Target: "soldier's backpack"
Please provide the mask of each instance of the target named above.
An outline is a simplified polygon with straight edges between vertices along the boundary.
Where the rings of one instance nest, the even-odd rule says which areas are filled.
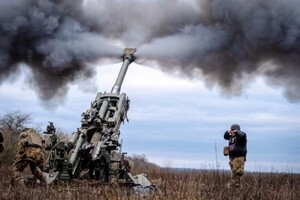
[[[38,163],[42,163],[44,159],[45,155],[45,153],[42,146],[42,138],[37,132],[32,129],[24,129],[22,133],[20,134],[19,139],[25,151],[26,158],[34,161]]]
[[[37,132],[32,129],[26,129],[20,134],[19,138],[21,142],[22,142],[24,146],[30,146],[42,148],[42,138]]]

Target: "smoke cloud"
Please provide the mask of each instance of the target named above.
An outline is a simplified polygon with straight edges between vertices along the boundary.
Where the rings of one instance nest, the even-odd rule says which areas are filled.
[[[244,86],[248,84],[252,79],[258,75],[264,76],[271,85],[283,88],[286,97],[291,101],[300,101],[300,69],[299,65],[300,57],[300,10],[298,9],[300,5],[300,1],[294,0],[283,1],[277,0],[272,1],[264,0],[249,1],[237,0],[213,0],[211,1],[198,1],[200,7],[205,8],[206,12],[202,12],[196,23],[186,23],[180,30],[173,31],[162,37],[156,37],[149,43],[142,46],[139,50],[141,56],[147,59],[151,58],[159,63],[159,64],[164,71],[180,71],[184,75],[194,78],[202,75],[207,84],[211,86],[218,85],[225,94],[234,95],[238,95],[242,93]],[[195,9],[196,12],[201,9]]]
[[[106,1],[82,0],[14,0],[1,0],[0,8],[0,81],[4,81],[9,74],[17,71],[18,63],[26,63],[32,71],[32,82],[44,101],[65,93],[68,83],[84,78],[88,78],[94,75],[93,69],[89,68],[87,63],[95,62],[102,58],[110,58],[119,57],[122,52],[121,47],[137,47],[137,62],[145,64],[150,61],[155,61],[164,72],[171,73],[178,72],[185,77],[203,79],[208,86],[217,86],[221,88],[224,94],[237,95],[241,94],[245,86],[258,75],[264,76],[268,82],[274,86],[284,88],[285,96],[291,101],[300,101],[300,68],[298,64],[300,60],[299,54],[300,28],[300,1],[296,0],[257,0],[253,1],[235,0],[113,0]]]
[[[78,0],[74,1],[51,0],[25,0],[21,1],[15,0],[2,0],[0,3],[0,81],[4,81],[10,74],[19,72],[18,68],[20,63],[24,63],[29,66],[32,73],[32,77],[28,77],[28,81],[33,88],[36,89],[37,93],[42,100],[50,100],[56,97],[64,96],[68,89],[68,83],[73,82],[79,79],[87,79],[95,74],[94,69],[88,67],[87,63],[96,61],[101,58],[114,57],[121,55],[121,50],[115,46],[106,38],[94,31],[86,24],[79,19],[82,14],[82,1]]]

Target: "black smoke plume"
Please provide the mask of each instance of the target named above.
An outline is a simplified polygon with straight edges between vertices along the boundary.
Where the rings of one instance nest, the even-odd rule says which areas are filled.
[[[33,76],[28,79],[30,86],[37,90],[37,93],[42,100],[49,100],[55,97],[64,95],[68,88],[68,83],[76,81],[78,79],[85,79],[91,77],[95,74],[94,69],[87,67],[86,63],[96,61],[101,58],[119,56],[121,50],[113,45],[105,38],[100,34],[94,31],[80,19],[82,12],[83,2],[79,0],[74,1],[50,0],[0,0],[0,82],[4,81],[10,74],[18,72],[19,63],[24,63],[30,67]]]
[[[203,79],[210,86],[219,86],[225,94],[241,94],[245,85],[259,75],[264,76],[269,84],[283,88],[286,96],[290,101],[300,101],[300,68],[298,64],[300,60],[299,52],[300,44],[300,0],[255,0],[251,1],[239,0],[107,0],[100,1],[94,0],[25,0],[21,1],[13,0],[1,0],[0,5],[0,80],[4,80],[7,75],[15,71],[18,63],[26,63],[32,70],[34,75],[33,80],[43,99],[55,97],[61,88],[67,88],[67,82],[75,81],[80,77],[91,77],[94,73],[85,64],[96,61],[100,58],[119,56],[122,50],[113,45],[138,48],[137,61],[145,64],[149,61],[156,61],[162,70],[168,73],[180,72],[183,77]]]

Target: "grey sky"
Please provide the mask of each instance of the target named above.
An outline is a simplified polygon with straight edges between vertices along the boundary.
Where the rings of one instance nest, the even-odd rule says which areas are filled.
[[[223,138],[223,133],[233,123],[239,123],[244,131],[248,134],[248,144],[249,154],[246,169],[257,171],[295,171],[300,172],[300,155],[298,157],[300,137],[300,116],[299,103],[290,103],[282,94],[282,90],[268,86],[262,77],[257,79],[241,96],[231,98],[222,96],[218,88],[207,89],[201,81],[184,79],[163,73],[158,70],[132,63],[127,73],[122,89],[131,98],[131,107],[128,114],[130,122],[124,124],[121,128],[121,137],[123,141],[123,150],[131,154],[145,154],[149,160],[163,166],[179,167],[216,168],[216,155],[221,169],[229,169],[227,157],[222,156],[222,148],[227,143]],[[70,133],[80,126],[80,114],[90,106],[90,102],[94,100],[97,91],[110,91],[122,63],[112,65],[102,64],[94,65],[98,72],[90,91],[78,84],[70,86],[70,90],[63,102],[57,107],[47,106],[38,97],[24,82],[25,76],[14,83],[6,82],[0,86],[0,108],[2,112],[18,110],[31,113],[34,120],[46,128],[47,122],[52,121],[63,130]],[[215,144],[217,148],[217,154],[215,150]]]
[[[251,170],[271,169],[300,171],[299,143],[300,129],[299,89],[300,1],[296,0],[251,1],[237,0],[150,0],[109,0],[105,1],[83,0],[45,0],[41,1],[29,0],[1,0],[0,5],[0,104],[1,112],[18,110],[31,113],[36,122],[46,127],[48,121],[52,121],[64,130],[70,133],[79,126],[81,113],[88,108],[98,91],[110,91],[121,64],[110,65],[119,62],[123,47],[138,47],[136,63],[131,66],[124,83],[123,89],[133,101],[129,112],[130,122],[122,127],[122,136],[124,140],[124,149],[131,154],[145,154],[150,160],[163,166],[168,165],[176,167],[214,167],[218,159],[221,168],[228,168],[227,159],[222,156],[221,151],[226,142],[223,138],[223,133],[233,123],[239,123],[249,138],[249,156],[247,164]]]

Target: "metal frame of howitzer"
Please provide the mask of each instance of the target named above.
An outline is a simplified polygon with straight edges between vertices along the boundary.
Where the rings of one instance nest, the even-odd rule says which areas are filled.
[[[52,134],[51,143],[48,147],[50,151],[47,172],[50,172],[48,178],[50,183],[55,180],[68,180],[86,178],[98,180],[109,184],[111,177],[124,180],[126,184],[133,186],[154,187],[142,173],[134,177],[128,172],[124,163],[124,153],[121,153],[121,145],[119,142],[120,130],[120,126],[126,119],[128,122],[127,113],[130,101],[124,92],[120,94],[121,87],[129,65],[135,60],[134,54],[136,49],[125,48],[123,58],[123,63],[116,81],[110,93],[97,93],[95,100],[91,103],[91,107],[82,114],[81,125],[73,135],[70,141],[66,142],[58,140],[55,134],[55,129],[52,122],[47,128],[46,134]],[[114,154],[118,149],[121,155],[118,159],[114,159]],[[118,164],[118,168],[112,168],[113,162]]]

